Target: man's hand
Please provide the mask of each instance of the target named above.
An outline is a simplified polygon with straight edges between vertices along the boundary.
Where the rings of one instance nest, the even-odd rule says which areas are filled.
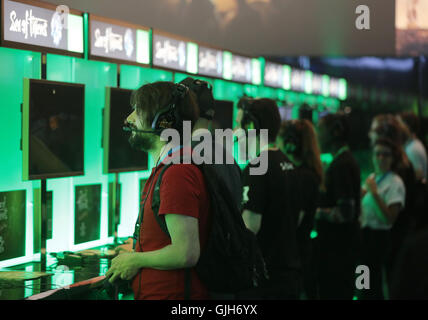
[[[118,254],[120,254],[128,252],[133,252],[133,240],[131,237],[124,242],[124,244],[120,245],[115,248],[115,252]]]
[[[109,280],[110,283],[114,283],[116,281],[121,279],[124,280],[130,280],[136,275],[139,270],[138,259],[138,253],[123,253],[118,256],[112,260],[112,263],[110,268],[105,275]]]
[[[365,183],[367,190],[374,195],[378,194],[377,193],[377,187],[376,182],[374,176],[375,175],[371,175],[366,179]]]

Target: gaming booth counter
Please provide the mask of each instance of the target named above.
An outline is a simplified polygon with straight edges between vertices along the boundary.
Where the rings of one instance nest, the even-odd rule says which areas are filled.
[[[0,299],[71,299],[75,294],[81,298],[89,292],[97,292],[91,298],[104,299],[100,291],[85,290],[101,281],[114,254],[114,246],[133,233],[133,224],[139,211],[139,195],[154,163],[149,155],[132,150],[122,129],[123,121],[131,110],[130,101],[131,91],[146,83],[160,80],[178,82],[190,75],[211,82],[216,103],[216,120],[219,128],[233,128],[237,102],[242,95],[267,97],[277,100],[283,119],[298,118],[302,113],[316,121],[320,115],[336,111],[347,96],[347,81],[267,61],[262,57],[251,57],[234,53],[146,27],[98,16],[37,1],[21,0],[1,0],[0,94]],[[311,110],[298,110],[302,104],[314,106]]]

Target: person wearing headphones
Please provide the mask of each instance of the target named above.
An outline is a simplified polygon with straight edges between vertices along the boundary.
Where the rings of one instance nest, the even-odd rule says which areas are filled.
[[[131,280],[135,299],[155,300],[168,299],[208,299],[207,290],[198,277],[194,268],[207,239],[210,220],[210,203],[203,175],[194,164],[175,164],[165,171],[159,193],[161,201],[158,212],[159,218],[165,221],[170,237],[162,230],[152,210],[153,190],[166,158],[181,157],[185,151],[181,148],[167,150],[165,141],[160,141],[160,132],[165,129],[175,128],[181,136],[183,121],[191,121],[192,126],[198,118],[199,112],[194,93],[186,85],[167,82],[157,82],[144,85],[133,93],[131,104],[135,108],[126,120],[128,127],[132,132],[129,141],[134,148],[148,152],[158,161],[145,185],[143,192],[142,206],[135,232],[136,244],[133,252],[122,253],[112,260],[112,264],[106,275],[110,283],[115,283],[118,279]],[[190,288],[186,288],[186,284],[190,284]],[[185,292],[191,294],[187,298]],[[190,268],[190,273],[185,270]]]
[[[295,177],[292,173],[294,166],[278,148],[275,143],[280,126],[280,116],[276,101],[267,98],[253,99],[245,97],[239,101],[236,121],[240,126],[250,136],[252,128],[256,130],[256,140],[247,139],[248,147],[258,149],[257,156],[261,158],[267,158],[267,171],[262,175],[251,174],[251,169],[255,166],[251,160],[243,172],[243,219],[248,229],[255,233],[265,260],[269,278],[258,290],[248,293],[249,297],[241,298],[258,298],[270,300],[299,299],[300,267],[300,262],[298,254],[296,233],[297,229],[297,213],[293,204],[293,188],[296,182]],[[267,142],[264,146],[262,134],[263,129],[268,131]]]
[[[311,233],[314,227],[314,221],[320,189],[323,183],[323,172],[320,157],[320,152],[314,127],[310,121],[305,119],[284,121],[281,125],[277,140],[277,145],[293,164],[295,168],[295,174],[298,178],[295,187],[296,192],[294,198],[299,209],[299,215],[297,235],[300,255],[302,263],[303,286],[302,291],[304,292],[306,299],[316,299],[316,270],[314,260],[314,242],[311,238]]]
[[[357,261],[358,235],[358,219],[360,212],[360,167],[353,156],[347,143],[350,135],[350,128],[345,114],[340,113],[326,115],[320,120],[318,128],[318,136],[322,153],[332,153],[333,160],[325,171],[325,190],[321,192],[319,204],[316,215],[316,221],[320,251],[319,262],[319,290],[320,300],[329,299],[352,300],[355,288],[355,270]]]

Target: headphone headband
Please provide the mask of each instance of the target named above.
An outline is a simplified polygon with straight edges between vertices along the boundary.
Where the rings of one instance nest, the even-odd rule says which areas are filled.
[[[181,83],[177,83],[179,84],[175,84],[172,93],[172,101],[164,108],[157,112],[152,123],[152,129],[156,134],[160,134],[164,129],[173,128],[178,130],[180,125],[181,119],[178,110],[176,106],[178,102],[182,100],[187,95],[189,91],[189,87]]]

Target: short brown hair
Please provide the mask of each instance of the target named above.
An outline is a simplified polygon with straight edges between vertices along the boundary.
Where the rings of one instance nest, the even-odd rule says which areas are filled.
[[[156,115],[161,109],[165,108],[174,101],[173,93],[177,85],[171,82],[166,82],[161,81],[157,82],[146,84],[133,92],[131,96],[131,104],[136,110],[138,115],[142,117],[145,124],[151,126]],[[193,126],[196,121],[199,117],[199,111],[195,94],[190,90],[188,90],[184,97],[177,102],[176,105],[179,115],[182,121],[191,121]]]

